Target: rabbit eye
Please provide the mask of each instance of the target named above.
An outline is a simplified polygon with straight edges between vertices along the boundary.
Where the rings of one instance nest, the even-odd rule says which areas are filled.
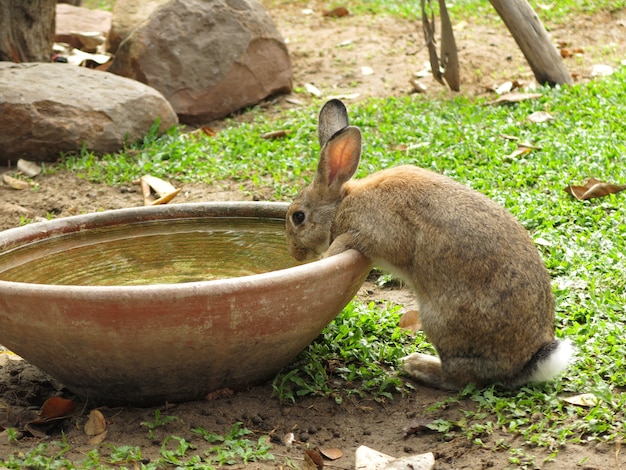
[[[305,213],[302,211],[295,211],[292,215],[292,219],[293,223],[297,226],[303,223],[305,219]]]

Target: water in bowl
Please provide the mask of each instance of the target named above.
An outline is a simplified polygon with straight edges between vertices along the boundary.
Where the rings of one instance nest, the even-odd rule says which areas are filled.
[[[0,254],[0,280],[39,284],[105,286],[120,286],[181,283],[244,276],[292,267],[296,264],[287,253],[284,232],[284,221],[267,219],[211,218],[193,218],[162,221],[153,221],[89,230],[47,238]]]

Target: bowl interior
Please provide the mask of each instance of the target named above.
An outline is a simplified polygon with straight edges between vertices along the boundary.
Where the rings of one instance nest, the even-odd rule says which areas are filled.
[[[279,219],[222,217],[196,218],[154,220],[58,234],[20,246],[0,254],[0,280],[36,284],[98,286],[119,286],[181,283],[238,277],[289,268],[296,264],[287,252],[284,234],[284,222]]]

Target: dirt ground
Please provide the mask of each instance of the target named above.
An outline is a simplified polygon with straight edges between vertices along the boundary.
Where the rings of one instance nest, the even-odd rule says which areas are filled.
[[[412,395],[381,403],[365,400],[348,400],[340,405],[327,398],[305,398],[292,405],[282,405],[273,397],[270,383],[233,395],[205,401],[162,405],[161,412],[180,418],[156,430],[156,440],[149,439],[147,428],[140,423],[154,421],[155,408],[100,408],[109,425],[100,453],[107,455],[107,444],[140,446],[145,460],[157,458],[161,439],[173,434],[184,438],[198,446],[198,453],[209,446],[189,430],[198,426],[223,435],[239,420],[256,436],[271,435],[277,463],[248,465],[253,468],[302,467],[305,447],[340,448],[344,456],[325,465],[330,468],[353,469],[355,449],[362,444],[396,457],[433,451],[438,469],[518,468],[508,462],[509,452],[496,443],[500,439],[514,447],[523,445],[501,429],[483,438],[484,446],[474,445],[464,437],[446,439],[433,431],[404,436],[403,428],[416,418],[460,419],[462,415],[456,405],[429,412],[427,407],[446,398],[448,394],[418,386]],[[398,96],[414,93],[409,80],[424,69],[427,58],[420,23],[372,15],[331,18],[322,15],[323,4],[312,2],[309,12],[300,6],[284,5],[269,9],[292,54],[296,89],[305,89],[305,84],[314,85],[324,97],[339,96],[351,102],[372,96]],[[86,181],[63,171],[35,178],[32,189],[19,191],[0,185],[0,230],[9,229],[29,220],[141,205],[142,197],[138,186],[111,187]],[[506,81],[533,82],[533,76],[517,46],[502,24],[474,24],[453,17],[461,65],[462,93],[474,96],[484,94]],[[549,29],[553,39],[577,55],[564,59],[577,83],[592,79],[592,67],[598,63],[618,67],[626,48],[626,10],[584,18]],[[0,357],[0,425],[25,430],[25,424],[33,419],[44,400],[55,394],[72,398],[72,394],[33,366],[4,353]],[[537,448],[524,449],[535,461],[522,468],[595,469],[619,468],[619,449],[600,443],[569,445],[559,451],[554,463],[541,464],[549,451]],[[91,405],[87,403],[80,412],[53,427],[47,437],[24,432],[16,443],[11,443],[0,433],[0,457],[34,448],[37,444],[61,439],[61,429],[72,449],[68,455],[80,462],[93,447],[83,430]],[[188,184],[174,202],[264,199],[263,188],[243,190],[228,182],[217,185]],[[360,299],[387,299],[411,308],[411,294],[402,288],[381,290],[369,282],[359,292]],[[268,111],[307,103],[312,98],[305,92],[276,98],[261,105]],[[426,96],[454,96],[428,75],[417,78],[424,85]],[[279,440],[292,431],[297,443],[285,447]],[[0,172],[12,174],[14,169],[0,167]],[[212,123],[218,130],[224,123]]]

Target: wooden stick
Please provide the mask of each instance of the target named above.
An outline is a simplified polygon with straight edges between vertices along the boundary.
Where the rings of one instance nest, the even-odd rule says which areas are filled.
[[[490,2],[504,22],[528,61],[537,81],[541,84],[547,84],[551,86],[558,84],[573,85],[573,79],[566,68],[560,55],[534,10],[526,0],[490,0]]]

